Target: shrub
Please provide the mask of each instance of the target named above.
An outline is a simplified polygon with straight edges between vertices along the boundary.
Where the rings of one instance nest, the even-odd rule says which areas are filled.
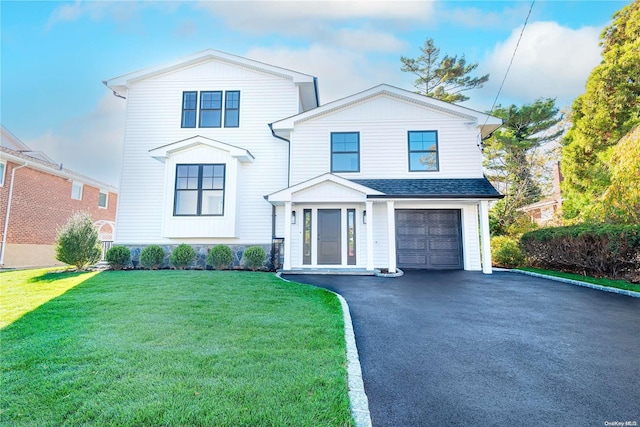
[[[156,269],[163,265],[165,256],[164,250],[160,246],[156,245],[150,245],[143,249],[140,255],[140,264],[145,267],[152,269]]]
[[[517,267],[524,264],[525,258],[520,248],[519,248],[517,239],[506,236],[496,236],[491,239],[491,246],[492,260],[494,265],[509,268]]]
[[[98,232],[89,214],[85,212],[75,212],[65,225],[57,230],[56,255],[56,259],[64,263],[74,266],[80,270],[84,269],[93,264],[97,263],[102,258],[102,246],[100,241]]]
[[[180,269],[184,269],[191,264],[194,260],[196,256],[195,250],[189,245],[185,244],[180,244],[172,252],[170,257],[170,261],[176,268]]]
[[[233,252],[228,246],[220,244],[215,246],[211,248],[208,254],[207,261],[211,266],[218,270],[222,270],[229,267],[233,261]]]
[[[545,228],[524,234],[520,241],[520,245],[527,257],[536,265],[544,268],[557,269],[580,274],[634,280],[640,279],[640,225],[581,224],[572,226]]]
[[[245,249],[243,256],[243,260],[245,267],[249,268],[254,271],[263,267],[266,261],[266,252],[262,247],[258,246],[253,246]]]
[[[127,267],[131,261],[131,257],[130,250],[124,246],[113,246],[106,252],[106,260],[114,270],[120,270]]]

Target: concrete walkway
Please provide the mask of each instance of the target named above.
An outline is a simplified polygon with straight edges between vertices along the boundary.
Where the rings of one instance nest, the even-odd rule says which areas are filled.
[[[516,425],[539,426],[604,426],[616,422],[640,423],[640,299],[583,288],[538,278],[504,272],[487,275],[465,271],[435,272],[408,271],[402,278],[315,276],[287,276],[291,280],[321,286],[343,295],[350,307],[373,426],[497,426]]]

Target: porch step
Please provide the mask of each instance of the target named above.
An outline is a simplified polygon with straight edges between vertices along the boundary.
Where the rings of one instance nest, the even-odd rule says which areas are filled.
[[[283,274],[298,275],[350,275],[367,276],[371,276],[375,275],[378,270],[354,269],[301,269],[281,270],[277,270]]]

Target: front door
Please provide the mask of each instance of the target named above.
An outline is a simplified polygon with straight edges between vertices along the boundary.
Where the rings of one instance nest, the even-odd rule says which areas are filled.
[[[318,209],[317,213],[318,215],[318,246],[317,264],[341,264],[341,209]]]

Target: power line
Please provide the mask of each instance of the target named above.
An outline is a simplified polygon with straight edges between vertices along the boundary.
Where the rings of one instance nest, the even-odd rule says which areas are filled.
[[[523,26],[517,42],[515,47],[510,61],[498,91],[491,107],[490,112],[492,112],[496,104],[503,87],[508,75],[513,62],[527,24],[530,17],[535,0],[532,0],[528,13]],[[487,118],[483,126],[487,124],[488,118]]]

